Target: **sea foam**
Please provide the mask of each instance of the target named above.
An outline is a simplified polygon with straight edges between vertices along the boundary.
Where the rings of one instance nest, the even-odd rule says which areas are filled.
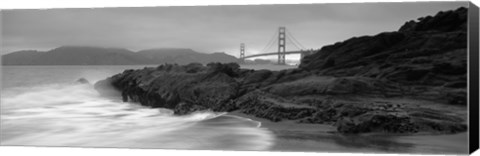
[[[172,149],[212,149],[235,150],[267,150],[273,145],[274,136],[270,131],[259,127],[259,122],[242,118],[227,116],[223,113],[204,111],[182,116],[173,115],[173,111],[166,109],[155,109],[144,107],[134,103],[126,103],[116,99],[110,99],[102,97],[88,84],[75,84],[55,84],[30,87],[19,87],[2,90],[1,101],[1,117],[0,136],[2,145],[64,146],[91,147],[155,148]]]

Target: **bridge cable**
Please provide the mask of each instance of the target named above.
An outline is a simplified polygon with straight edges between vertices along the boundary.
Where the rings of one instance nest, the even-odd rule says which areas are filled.
[[[306,49],[303,45],[294,38],[292,37],[288,37],[288,38],[292,43],[293,44],[299,48],[300,50],[305,49]]]
[[[296,44],[293,42],[291,38],[287,37],[287,40],[291,42],[289,43],[292,43],[298,50],[302,50],[302,48],[301,48]]]
[[[286,37],[290,37],[296,44],[305,49],[305,47],[293,36],[291,32],[287,30],[288,36]]]
[[[303,48],[301,49],[307,49],[291,34],[293,33],[289,33],[291,32],[287,30],[286,32],[288,33],[287,37],[291,37],[296,43],[297,44],[301,47]]]
[[[277,37],[278,36],[276,31],[275,31],[269,42],[267,44],[260,52],[262,52],[262,53],[271,48],[275,42]]]
[[[299,50],[302,50],[302,48],[295,42],[293,40],[289,35],[286,35],[287,43],[290,43],[294,46]]]
[[[270,50],[275,44],[276,39],[273,39],[272,42],[268,43],[270,44],[268,45],[263,49],[262,48],[261,52],[268,52],[268,50]]]

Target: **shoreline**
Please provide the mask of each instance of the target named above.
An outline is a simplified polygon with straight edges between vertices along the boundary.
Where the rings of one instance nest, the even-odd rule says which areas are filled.
[[[454,134],[407,134],[401,134],[369,133],[349,135],[337,133],[335,126],[323,124],[311,124],[295,123],[291,121],[274,122],[236,111],[230,112],[223,115],[232,116],[259,122],[262,125],[258,128],[264,128],[272,132],[275,136],[275,140],[274,144],[268,151],[301,152],[344,152],[383,153],[389,153],[393,152],[400,153],[444,154],[466,154],[468,150],[466,141],[468,136],[468,131]]]
[[[273,130],[287,130],[315,132],[325,132],[327,133],[336,132],[336,127],[330,125],[322,124],[311,124],[295,123],[291,121],[275,122],[273,122],[263,118],[259,118],[254,116],[241,113],[237,111],[233,111],[235,112],[229,112],[224,115],[226,115],[237,116],[241,118],[245,118],[251,120],[259,122],[261,124],[259,128],[265,128]]]

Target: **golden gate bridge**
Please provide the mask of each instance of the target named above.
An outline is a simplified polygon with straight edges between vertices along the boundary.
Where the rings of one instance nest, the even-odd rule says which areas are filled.
[[[302,60],[304,56],[309,55],[313,53],[313,49],[307,49],[299,42],[294,37],[289,31],[287,31],[286,27],[279,27],[277,32],[275,33],[267,44],[263,49],[260,54],[256,54],[250,55],[245,56],[245,44],[243,43],[240,44],[240,59],[241,63],[245,63],[245,59],[250,58],[266,56],[278,55],[278,62],[276,62],[280,65],[284,65],[286,64],[285,59],[286,55],[295,54],[300,54]],[[290,51],[286,51],[286,49],[287,41],[293,45],[296,49],[297,50]],[[275,52],[269,52],[268,50],[270,49],[277,44],[277,51]]]

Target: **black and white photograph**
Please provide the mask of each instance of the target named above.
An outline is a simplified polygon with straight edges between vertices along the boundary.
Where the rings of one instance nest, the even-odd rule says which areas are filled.
[[[477,103],[469,103],[471,81],[469,67],[471,53],[478,55],[478,7],[468,1],[426,2],[390,2],[234,5],[131,7],[62,8],[40,9],[1,9],[1,65],[0,146],[110,148],[198,150],[294,152],[314,152],[390,154],[446,154],[465,155],[471,152],[469,137],[474,132],[478,138],[478,124],[475,131],[471,131],[469,121],[469,108],[478,108],[478,89],[473,98],[477,98]],[[471,25],[476,17],[477,50],[471,51]],[[475,83],[478,87],[478,66]]]

